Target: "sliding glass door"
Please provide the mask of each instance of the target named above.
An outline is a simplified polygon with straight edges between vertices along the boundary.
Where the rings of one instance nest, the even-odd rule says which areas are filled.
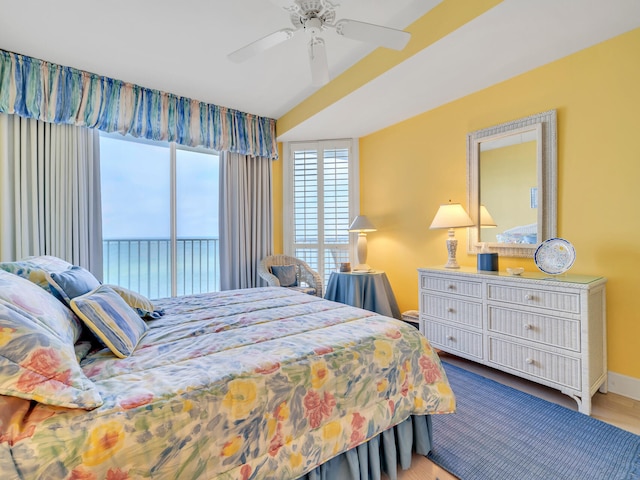
[[[129,137],[102,135],[100,143],[104,262],[104,282],[121,285],[153,298],[214,291],[219,290],[218,221],[218,155],[214,152],[179,148],[174,144],[143,141]]]

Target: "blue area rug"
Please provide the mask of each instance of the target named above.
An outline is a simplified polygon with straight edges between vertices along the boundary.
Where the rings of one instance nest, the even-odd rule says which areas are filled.
[[[434,447],[428,458],[462,480],[539,479],[566,479],[585,480],[640,479],[640,436],[628,432],[593,418],[493,381],[447,363],[443,363],[457,400],[457,413],[432,416]]]

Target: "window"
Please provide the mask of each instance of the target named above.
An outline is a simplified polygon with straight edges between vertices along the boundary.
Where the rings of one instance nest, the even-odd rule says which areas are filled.
[[[354,151],[354,142],[347,140],[304,143],[291,143],[286,151],[285,160],[284,201],[285,207],[284,218],[289,220],[284,223],[285,253],[304,260],[323,277],[326,283],[331,272],[336,270],[341,262],[348,262],[351,256],[349,225],[357,210],[357,155]]]
[[[219,157],[215,152],[183,148],[173,144],[146,141],[118,135],[101,134],[100,143],[104,282],[123,286],[154,298],[214,291],[219,289],[218,221]]]

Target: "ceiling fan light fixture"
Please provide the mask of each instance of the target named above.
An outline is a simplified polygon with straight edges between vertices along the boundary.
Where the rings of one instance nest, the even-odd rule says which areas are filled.
[[[309,34],[314,37],[321,33],[323,29],[323,20],[317,17],[313,17],[308,19],[304,22],[304,26],[305,32]]]

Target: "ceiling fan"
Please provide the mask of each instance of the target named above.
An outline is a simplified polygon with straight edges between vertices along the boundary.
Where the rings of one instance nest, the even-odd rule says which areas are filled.
[[[295,28],[281,29],[255,41],[229,54],[228,58],[235,62],[240,63],[266,50],[291,38],[299,32],[304,31],[310,38],[308,45],[309,58],[311,69],[312,85],[321,86],[329,82],[329,74],[325,44],[320,34],[327,30],[332,29],[339,35],[350,38],[397,50],[402,50],[408,42],[411,35],[407,32],[383,26],[347,19],[335,20],[337,3],[333,3],[328,0],[292,0],[270,0],[275,4],[289,12],[291,22]]]

